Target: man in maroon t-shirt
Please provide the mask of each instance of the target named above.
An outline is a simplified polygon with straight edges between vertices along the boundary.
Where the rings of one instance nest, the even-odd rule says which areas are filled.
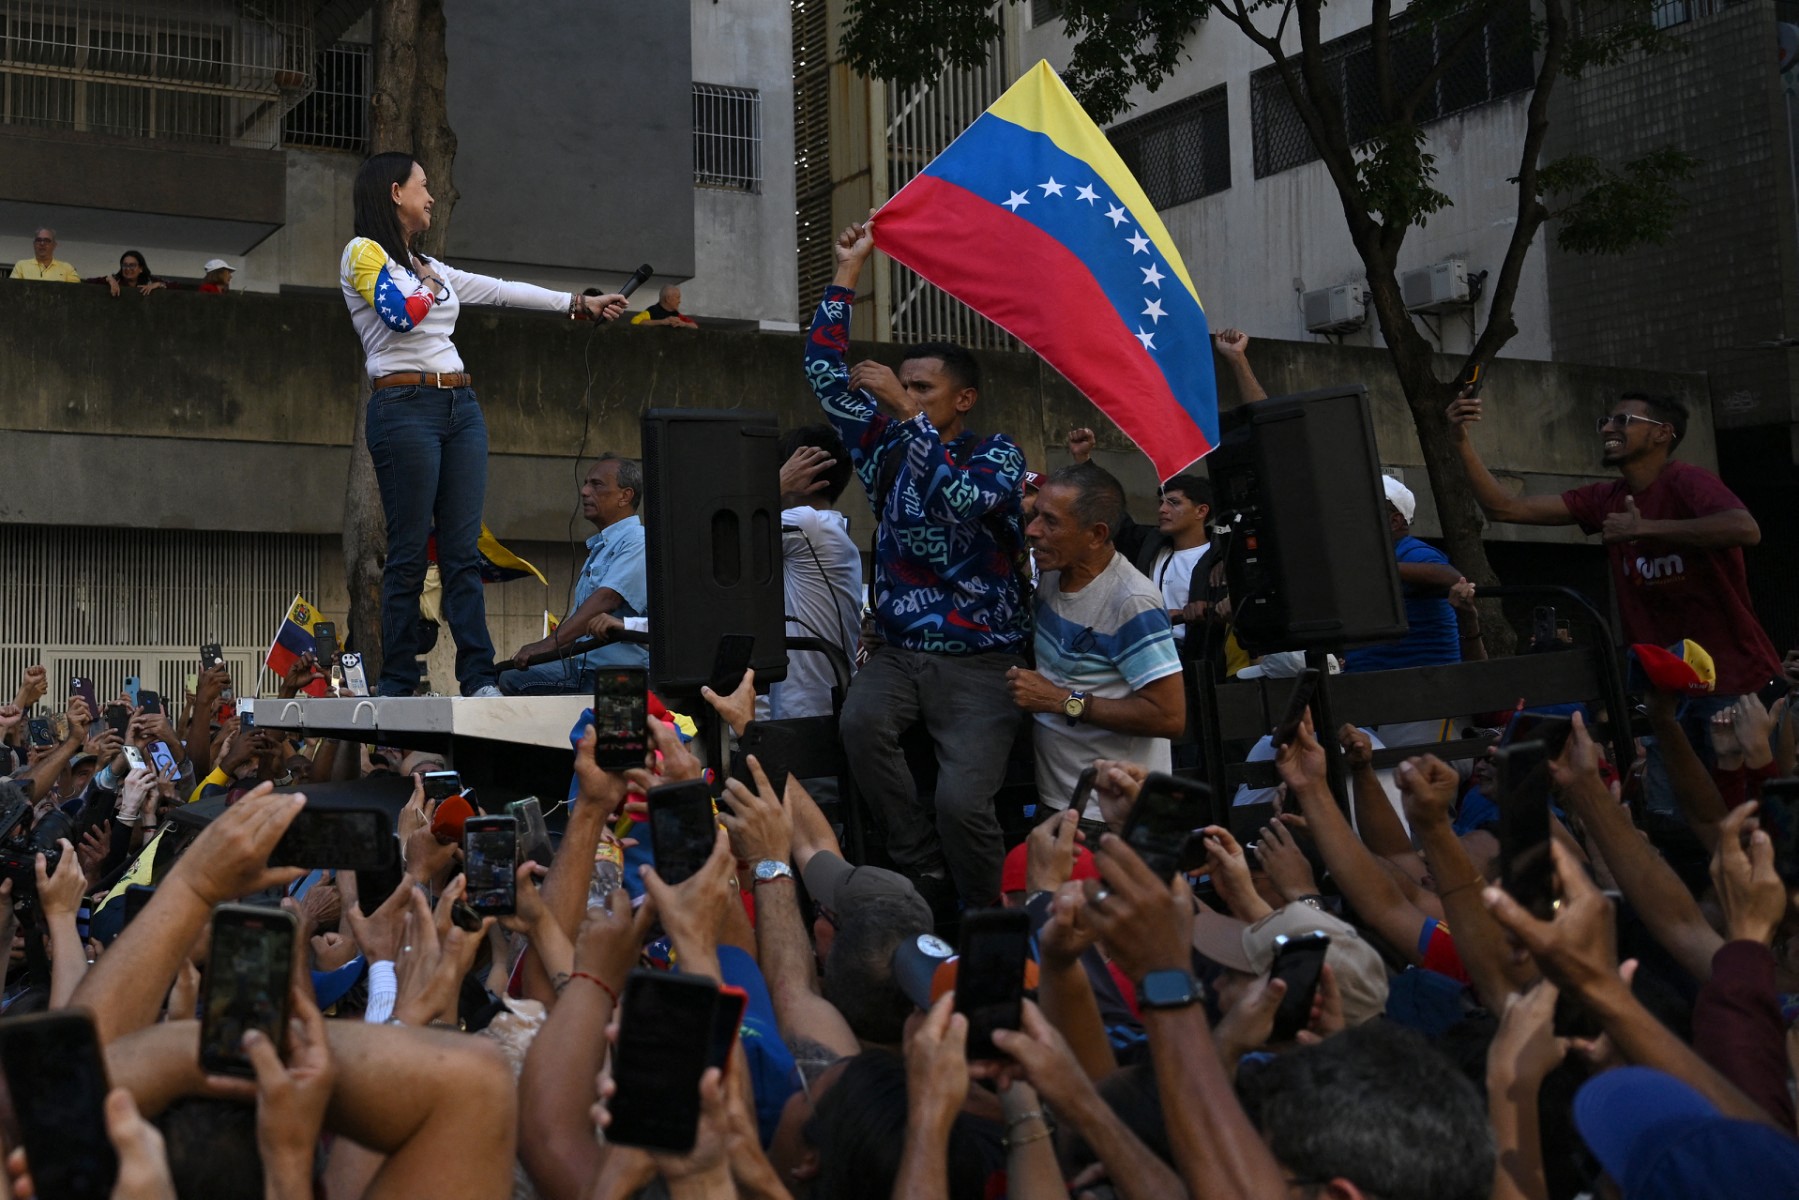
[[[1711,472],[1670,458],[1687,431],[1688,410],[1675,398],[1626,392],[1597,424],[1604,464],[1619,471],[1619,480],[1574,488],[1559,495],[1513,496],[1492,477],[1467,435],[1467,426],[1481,419],[1481,399],[1464,394],[1448,410],[1454,436],[1478,503],[1492,521],[1545,525],[1578,524],[1587,534],[1600,533],[1608,549],[1624,642],[1667,645],[1690,637],[1711,653],[1718,674],[1716,694],[1688,707],[1689,734],[1702,754],[1708,754],[1703,722],[1742,694],[1758,691],[1780,674],[1780,658],[1754,614],[1747,584],[1742,547],[1760,542],[1759,526],[1740,500]]]

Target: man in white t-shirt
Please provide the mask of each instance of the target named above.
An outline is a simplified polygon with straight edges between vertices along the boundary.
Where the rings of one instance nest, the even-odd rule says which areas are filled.
[[[1066,808],[1079,773],[1097,757],[1135,762],[1157,772],[1170,770],[1170,740],[1185,730],[1186,704],[1180,663],[1161,593],[1114,548],[1110,535],[1124,514],[1124,493],[1118,481],[1103,469],[1086,462],[1053,472],[1038,494],[1035,516],[1026,529],[1041,576],[1034,600],[1036,670],[1013,668],[1007,673],[1015,704],[1033,714],[1038,800],[1049,808]],[[1086,815],[1098,818],[1096,803]]]
[[[789,636],[811,636],[840,647],[854,667],[861,627],[863,580],[861,556],[848,531],[848,517],[832,508],[847,485],[853,468],[848,452],[832,426],[820,424],[793,429],[782,438],[781,506],[786,631]],[[785,680],[770,686],[765,716],[780,720],[832,714],[832,693],[835,676],[829,660],[823,653],[793,651]]]
[[[1161,591],[1176,641],[1183,643],[1188,633],[1188,623],[1204,619],[1204,577],[1211,564],[1206,561],[1210,548],[1208,524],[1212,505],[1210,482],[1200,477],[1182,474],[1169,479],[1162,487],[1157,526],[1160,543],[1147,565],[1139,564]]]

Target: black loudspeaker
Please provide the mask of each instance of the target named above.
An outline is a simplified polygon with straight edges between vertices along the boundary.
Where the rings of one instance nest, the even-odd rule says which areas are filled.
[[[779,430],[773,414],[679,409],[652,409],[641,420],[644,463],[651,676],[654,687],[671,696],[693,696],[710,679],[720,636],[750,634],[756,639],[752,660],[758,687],[785,679],[787,664],[779,500]]]
[[[1366,390],[1359,385],[1262,400],[1221,413],[1222,439],[1206,463],[1215,489],[1217,523],[1231,526],[1225,564],[1238,640],[1251,653],[1342,647],[1403,636],[1407,627]]]

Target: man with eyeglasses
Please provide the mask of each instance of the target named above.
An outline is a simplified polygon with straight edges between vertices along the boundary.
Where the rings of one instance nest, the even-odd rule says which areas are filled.
[[[34,257],[18,261],[11,270],[11,279],[76,283],[81,282],[81,277],[72,265],[54,257],[57,244],[55,230],[45,227],[36,229],[33,240]]]
[[[1602,463],[1620,473],[1617,481],[1590,484],[1555,495],[1511,495],[1489,472],[1467,434],[1468,426],[1481,420],[1481,399],[1463,393],[1447,409],[1453,434],[1478,502],[1490,520],[1534,525],[1579,525],[1587,534],[1600,534],[1608,550],[1624,642],[1666,646],[1690,637],[1710,652],[1717,670],[1716,694],[1690,703],[1683,720],[1697,749],[1707,754],[1704,726],[1712,714],[1732,705],[1740,695],[1759,691],[1780,674],[1780,658],[1755,615],[1748,588],[1742,548],[1760,542],[1759,526],[1741,501],[1713,473],[1671,457],[1687,431],[1688,409],[1674,397],[1627,391],[1597,423]],[[1650,806],[1672,812],[1672,795],[1663,796],[1656,754],[1651,751]]]

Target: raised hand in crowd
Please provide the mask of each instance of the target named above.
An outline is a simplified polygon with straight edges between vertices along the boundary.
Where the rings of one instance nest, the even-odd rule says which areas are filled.
[[[24,711],[28,711],[44,698],[48,692],[48,675],[45,667],[33,664],[24,670],[12,703]]]
[[[409,905],[405,920],[403,939],[395,965],[398,992],[392,1012],[395,1020],[407,1025],[424,1026],[440,1020],[454,1020],[461,981],[472,966],[493,919],[489,917],[476,918],[475,929],[465,929],[454,921],[454,910],[465,894],[466,876],[456,876],[442,889],[434,910],[418,889],[406,889]]]
[[[1212,825],[1200,830],[1213,885],[1233,916],[1246,923],[1253,923],[1268,915],[1273,910],[1257,891],[1247,860],[1245,851],[1228,829],[1222,826]]]
[[[1091,428],[1077,427],[1070,430],[1065,440],[1065,447],[1071,459],[1076,463],[1084,463],[1089,461],[1097,443],[1096,435]]]
[[[1496,1033],[1487,1054],[1486,1083],[1489,1116],[1498,1150],[1493,1200],[1544,1200],[1548,1195],[1539,1130],[1538,1098],[1544,1079],[1562,1062],[1568,1051],[1567,1041],[1554,1035],[1554,1017],[1559,990],[1545,979],[1525,991],[1507,996]]]
[[[746,669],[736,689],[726,696],[721,696],[706,685],[701,686],[701,695],[730,727],[734,735],[740,737],[755,718],[755,675],[753,669]]]
[[[779,478],[780,495],[785,503],[792,499],[809,497],[830,487],[825,474],[837,462],[828,450],[818,446],[799,446],[782,466]]]
[[[1038,823],[1027,836],[1026,881],[1027,895],[1058,890],[1071,879],[1075,860],[1080,813],[1071,807],[1054,812],[1050,817]]]
[[[329,680],[328,669],[322,667],[313,653],[308,651],[298,656],[285,673],[279,686],[278,697],[285,699],[294,698],[314,682]]]
[[[1149,772],[1147,768],[1132,762],[1099,759],[1092,763],[1096,770],[1093,798],[1101,813],[1101,818],[1114,833],[1121,833],[1125,822],[1136,803],[1140,789]]]
[[[1276,820],[1262,827],[1255,848],[1262,867],[1270,882],[1286,902],[1293,903],[1318,894],[1319,890],[1311,864],[1287,823]]]
[[[728,834],[731,849],[737,860],[752,866],[763,860],[791,862],[793,857],[794,827],[793,816],[783,797],[776,794],[757,757],[751,754],[747,760],[755,786],[753,790],[735,778],[726,780],[719,820]]]
[[[1727,941],[1744,940],[1771,945],[1790,908],[1789,890],[1776,870],[1774,844],[1763,829],[1747,830],[1758,805],[1753,801],[1736,807],[1721,823],[1717,845],[1711,863],[1710,872],[1723,914]]]

